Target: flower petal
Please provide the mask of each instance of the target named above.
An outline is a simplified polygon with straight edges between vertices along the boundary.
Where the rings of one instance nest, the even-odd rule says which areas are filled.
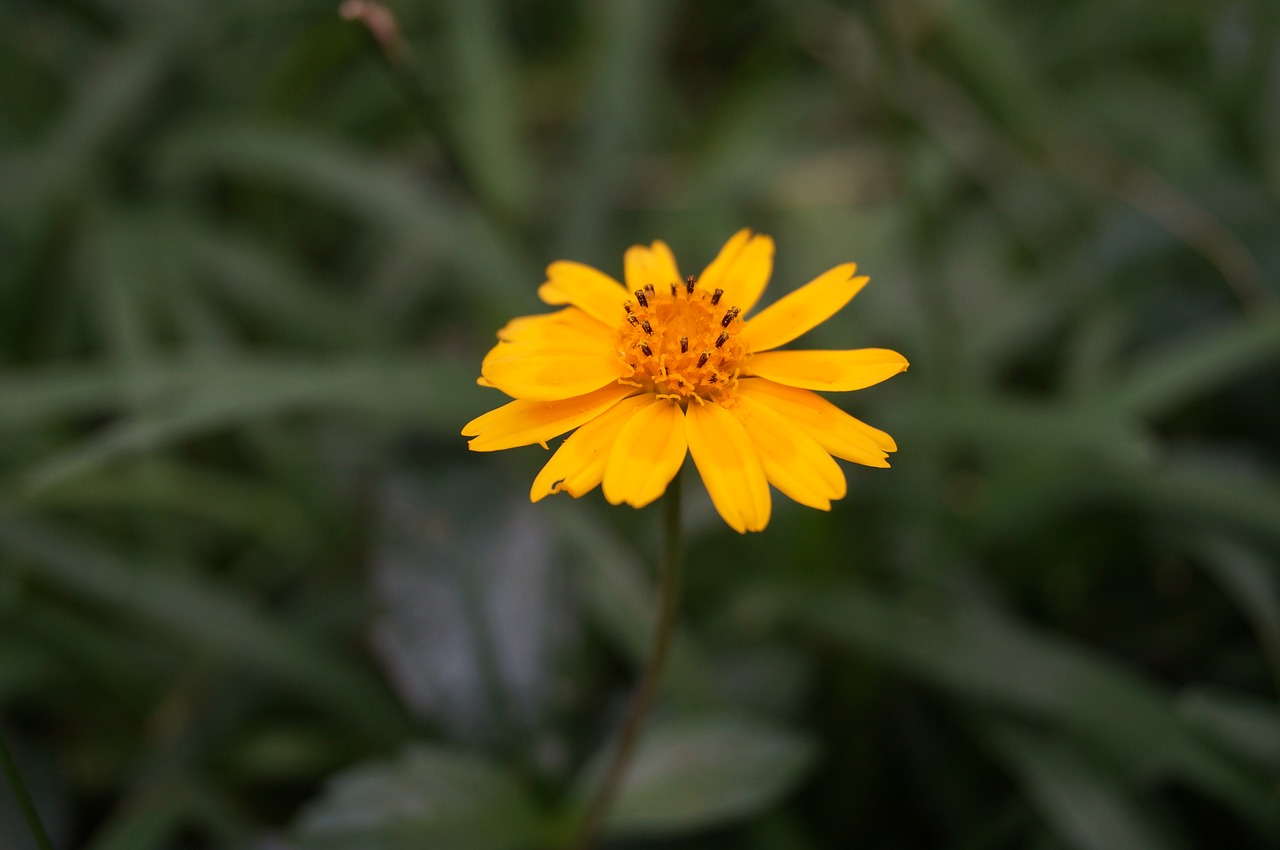
[[[785,386],[760,378],[750,378],[740,381],[738,388],[740,398],[748,399],[764,404],[815,439],[822,448],[836,457],[869,466],[887,468],[886,452],[896,451],[897,445],[891,436],[856,419],[826,399],[808,390]]]
[[[617,384],[612,384],[578,397],[548,402],[516,400],[472,420],[462,430],[462,436],[474,437],[468,444],[472,451],[493,451],[540,443],[571,430],[596,417],[626,397],[636,392],[634,387]]]
[[[623,376],[621,361],[613,352],[583,352],[571,350],[540,350],[531,354],[526,347],[504,344],[500,347],[506,351],[485,359],[483,366],[483,377],[494,387],[514,398],[530,401],[559,401],[587,394],[613,383]]]
[[[682,465],[687,452],[687,445],[683,412],[679,405],[668,399],[654,399],[652,403],[638,411],[621,430],[609,454],[603,477],[603,489],[606,499],[612,504],[626,503],[639,509],[660,497]]]
[[[571,261],[556,261],[547,268],[547,281],[540,286],[538,294],[543,301],[551,305],[571,304],[610,327],[616,326],[624,319],[623,304],[629,295],[618,282],[611,277],[587,265]]]
[[[669,247],[660,240],[655,240],[651,246],[635,245],[626,251],[624,257],[624,275],[628,290],[642,289],[650,283],[655,287],[665,287],[673,283],[679,284],[682,280],[674,257]]]
[[[763,352],[788,343],[825,321],[845,306],[869,280],[867,276],[853,277],[857,264],[849,263],[831,269],[763,310],[746,324],[740,336],[752,352]]]
[[[537,502],[551,493],[566,492],[575,498],[581,497],[601,483],[607,459],[619,433],[636,412],[652,403],[653,395],[645,394],[624,399],[581,426],[569,436],[535,478],[530,493],[531,502]]]
[[[699,287],[710,290],[724,289],[721,303],[730,307],[737,306],[744,316],[756,304],[771,276],[775,246],[771,237],[758,234],[753,236],[749,229],[743,229],[733,236],[725,245],[714,260],[706,268],[698,281]]]
[[[499,340],[506,342],[546,342],[563,340],[572,337],[594,340],[601,345],[612,347],[614,330],[575,307],[569,307],[553,313],[518,317],[509,321],[497,334]]]
[[[532,321],[535,317],[523,317],[519,323],[510,323],[500,331],[500,340],[485,356],[482,366],[490,361],[518,355],[535,357],[558,353],[579,353],[585,355],[600,355],[617,356],[617,343],[612,334],[600,323],[577,310],[572,310],[583,318],[579,320],[562,318],[556,313],[545,318],[556,321]]]
[[[714,505],[724,520],[739,533],[762,530],[769,524],[771,501],[767,480],[758,454],[744,427],[726,410],[717,404],[691,404],[685,416],[688,447]]]
[[[746,361],[746,373],[775,381],[789,386],[828,391],[849,391],[861,389],[877,384],[907,369],[909,364],[902,355],[891,350],[870,348],[844,351],[772,351],[754,355]]]
[[[830,510],[831,500],[842,498],[847,490],[844,474],[831,456],[802,429],[798,429],[766,404],[741,395],[738,404],[728,410],[745,428],[759,454],[765,474],[771,484],[798,503],[821,510]]]

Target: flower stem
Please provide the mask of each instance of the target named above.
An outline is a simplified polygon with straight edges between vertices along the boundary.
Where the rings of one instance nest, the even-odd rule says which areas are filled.
[[[54,850],[54,847],[41,821],[31,796],[20,774],[10,751],[2,735],[0,735],[0,765],[12,789],[19,807],[27,823],[28,829],[40,850]]]
[[[681,552],[681,474],[677,473],[663,499],[664,548],[659,577],[659,612],[648,661],[627,710],[611,760],[601,782],[591,799],[570,847],[580,850],[587,850],[607,816],[634,754],[644,724],[659,689],[674,631],[682,573]]]

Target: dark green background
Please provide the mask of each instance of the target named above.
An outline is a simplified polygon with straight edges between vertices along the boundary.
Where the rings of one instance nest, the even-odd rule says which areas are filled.
[[[827,515],[778,499],[766,533],[739,538],[714,515],[696,476],[688,476],[688,576],[676,662],[610,838],[618,847],[1119,850],[1276,847],[1280,832],[1280,26],[1276,2],[950,0],[677,2],[673,0],[460,0],[393,4],[413,58],[398,74],[332,1],[11,0],[0,7],[0,722],[62,848],[156,848],[553,848],[563,835],[644,657],[659,511],[609,507],[600,496],[526,503],[542,449],[469,455],[459,428],[503,398],[472,383],[495,330],[510,317],[542,310],[534,295],[548,261],[570,257],[619,275],[626,246],[662,237],[693,273],[742,225],[774,235],[779,247],[771,299],[851,259],[873,282],[843,313],[802,340],[809,347],[894,347],[910,359],[909,373],[837,401],[899,440],[892,471],[846,466],[851,492]],[[0,847],[27,847],[7,790],[0,788]]]

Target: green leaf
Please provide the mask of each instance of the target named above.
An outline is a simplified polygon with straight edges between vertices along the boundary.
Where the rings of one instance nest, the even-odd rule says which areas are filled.
[[[53,679],[58,666],[59,659],[43,647],[13,645],[11,636],[5,635],[6,645],[0,647],[0,702],[8,702],[27,689],[33,689]]]
[[[1190,340],[1179,338],[1172,348],[1157,352],[1135,368],[1122,385],[1113,390],[1107,406],[1133,415],[1149,417],[1159,415],[1242,378],[1251,369],[1261,369],[1268,361],[1280,357],[1280,310],[1272,310],[1252,321],[1239,323]]]
[[[260,535],[283,549],[296,552],[314,544],[314,530],[297,502],[267,483],[154,456],[147,458],[145,463],[124,463],[62,485],[42,490],[26,504],[47,508],[67,508],[85,510],[119,509],[170,516],[190,516],[227,529]]]
[[[938,610],[910,606],[864,589],[828,590],[818,593],[778,593],[783,615],[802,627],[974,704],[1047,723],[1109,754],[1135,780],[1173,775],[1224,804],[1263,829],[1276,828],[1276,816],[1268,791],[1188,730],[1173,707],[1172,696],[1155,683],[1092,650],[1019,624],[1000,612],[972,604],[949,604]]]
[[[534,262],[518,239],[480,212],[476,204],[423,180],[411,164],[371,156],[365,152],[337,144],[323,136],[247,125],[227,127],[222,125],[186,131],[169,139],[158,157],[161,176],[178,185],[227,174],[256,184],[265,181],[321,201],[362,220],[389,244],[389,256],[378,259],[374,265],[407,265],[419,271],[420,285],[447,285],[455,278],[437,273],[441,262],[466,268],[479,286],[506,298],[515,293],[531,294],[536,287],[541,256]]]
[[[480,473],[469,465],[455,474],[432,468],[429,480],[400,473],[383,481],[378,493],[379,524],[372,546],[372,589],[380,613],[371,627],[373,647],[407,706],[454,742],[502,748],[525,745],[555,703],[556,671],[564,669],[570,639],[579,632],[579,616],[559,545],[539,509],[520,492],[498,497],[507,482]]]
[[[325,281],[314,279],[283,252],[232,232],[221,231],[198,221],[181,219],[176,234],[191,266],[204,272],[198,279],[208,278],[210,288],[232,301],[259,327],[278,338],[316,343],[331,347],[341,344],[372,346],[387,333],[351,299],[322,285]]]
[[[1188,689],[1178,698],[1177,709],[1188,725],[1200,731],[1225,749],[1272,772],[1276,776],[1280,776],[1280,706],[1251,695],[1230,692],[1220,688],[1193,687]]]
[[[1280,540],[1280,489],[1275,480],[1246,468],[1234,468],[1220,461],[1187,458],[1166,460],[1160,467],[1133,474],[1111,476],[1097,481],[1094,489],[1113,492],[1149,510],[1153,508],[1175,515],[1193,528],[1220,531],[1227,529],[1242,529],[1273,540]],[[1231,570],[1217,557],[1210,566],[1217,565],[1220,580],[1228,580],[1222,570]]]
[[[940,414],[937,400],[926,399],[899,405],[896,412],[899,423],[897,430],[904,436],[964,447],[983,452],[999,452],[1002,457],[1014,452],[1030,457],[1073,459],[1125,469],[1148,462],[1153,454],[1150,440],[1130,423],[1099,407],[1065,402],[1047,403],[1008,396],[990,395],[982,398],[947,400],[945,416]]]
[[[5,169],[0,178],[7,191],[0,195],[0,209],[24,212],[26,217],[41,217],[54,200],[83,190],[95,161],[104,147],[137,122],[163,83],[176,56],[184,49],[200,16],[192,9],[167,4],[149,10],[147,25],[130,33],[129,37],[114,40],[98,51],[91,72],[77,75],[69,101],[36,153],[13,169]]]
[[[0,410],[9,411],[8,404],[34,403],[43,415],[119,410],[124,402],[110,391],[128,389],[141,410],[135,415],[58,454],[28,472],[27,485],[34,491],[97,469],[118,458],[249,421],[293,412],[326,411],[425,427],[451,437],[480,405],[475,400],[479,395],[465,367],[433,359],[399,360],[366,357],[328,362],[274,359],[198,359],[123,375],[100,373],[94,381],[76,374],[15,376],[0,387]],[[19,422],[30,418],[34,411],[14,412]]]
[[[1159,828],[1155,819],[1114,776],[1084,757],[1080,751],[1063,741],[1025,731],[1012,724],[994,723],[987,726],[984,736],[990,745],[1012,770],[1037,809],[1066,845],[1077,850],[1163,850],[1186,845],[1173,839]]]
[[[1224,537],[1211,536],[1198,547],[1205,568],[1249,620],[1272,667],[1273,675],[1280,678],[1280,577],[1276,573],[1274,562],[1255,550]],[[1272,494],[1275,505],[1280,506],[1280,493]]]
[[[331,780],[322,797],[305,808],[296,825],[296,838],[306,847],[321,850],[503,850],[536,846],[545,831],[542,822],[523,789],[510,775],[470,754],[437,748],[417,747],[402,754],[395,762],[374,764],[356,768]]]
[[[395,358],[363,355],[312,359],[267,355],[220,358],[202,357],[181,358],[149,366],[128,377],[100,365],[0,371],[0,428],[34,427],[58,418],[119,413],[127,407],[122,396],[131,385],[156,409],[202,407],[203,417],[231,420],[314,409],[366,415],[373,418],[452,428],[457,419],[480,410],[482,394],[474,389],[475,367],[431,357]]]
[[[808,738],[786,730],[737,717],[713,716],[699,719],[657,726],[644,734],[633,761],[621,785],[605,826],[611,834],[664,834],[683,833],[753,816],[774,806],[802,780],[814,763],[816,748]],[[603,752],[580,786],[582,800],[597,786],[603,765]]]
[[[525,214],[530,206],[534,181],[532,164],[520,138],[521,101],[512,82],[519,80],[504,41],[498,3],[493,0],[453,0],[439,5],[448,23],[448,41],[455,70],[457,91],[449,104],[462,159],[474,173],[480,190],[508,212]]]
[[[590,39],[594,62],[583,77],[592,83],[582,105],[582,113],[588,120],[575,158],[573,177],[568,183],[568,206],[559,220],[557,244],[563,255],[590,262],[599,252],[618,184],[627,174],[626,152],[649,117],[649,104],[654,83],[663,65],[661,55],[665,26],[674,4],[666,0],[624,0],[620,2],[590,5]]]
[[[388,230],[406,229],[442,249],[456,237],[455,209],[426,188],[409,167],[340,145],[322,136],[289,130],[219,124],[213,127],[202,127],[169,137],[159,156],[160,174],[176,184],[208,175],[229,174],[258,181],[266,180],[292,188],[307,197],[325,201]]]
[[[3,561],[4,569],[42,582],[109,613],[170,636],[183,645],[206,652],[225,663],[255,672],[266,682],[273,683],[329,708],[374,740],[393,740],[408,730],[406,720],[380,683],[327,647],[316,646],[298,634],[264,616],[241,599],[193,576],[191,570],[141,569],[104,550],[65,527],[0,512],[0,550],[9,555]]]
[[[162,793],[131,809],[121,812],[96,834],[88,849],[93,850],[151,850],[168,846],[173,846],[182,827],[182,820],[190,813],[185,811],[181,797]]]
[[[52,755],[20,737],[14,729],[6,726],[0,730],[5,737],[4,744],[11,754],[18,772],[30,795],[37,812],[54,846],[59,848],[70,846],[70,804]],[[7,776],[0,774],[0,846],[8,850],[40,850],[41,846],[34,838],[26,819],[8,782]]]

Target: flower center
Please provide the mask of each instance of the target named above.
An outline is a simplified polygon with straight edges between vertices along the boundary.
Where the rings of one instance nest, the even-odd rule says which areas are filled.
[[[748,353],[746,345],[737,337],[744,325],[739,308],[722,304],[723,290],[706,291],[697,287],[695,277],[689,276],[682,284],[670,283],[669,291],[649,285],[634,292],[634,301],[625,301],[626,321],[617,332],[617,348],[630,372],[621,381],[686,404],[691,400],[725,403],[735,398],[740,364]]]

